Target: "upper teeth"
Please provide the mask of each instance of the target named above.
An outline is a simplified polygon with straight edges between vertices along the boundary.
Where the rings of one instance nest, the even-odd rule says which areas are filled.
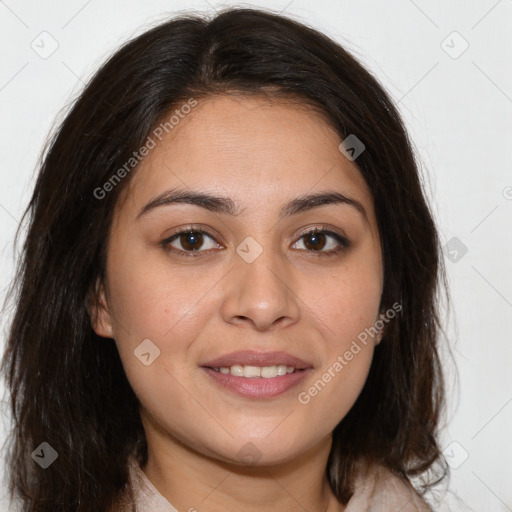
[[[237,377],[256,378],[262,377],[265,378],[287,375],[285,374],[294,372],[295,368],[292,366],[281,365],[260,367],[256,366],[240,365],[235,365],[228,367],[213,368],[215,371],[219,371],[224,374],[230,374]]]

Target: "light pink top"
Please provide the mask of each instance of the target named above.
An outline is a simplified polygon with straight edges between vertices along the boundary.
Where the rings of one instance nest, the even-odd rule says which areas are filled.
[[[430,508],[414,490],[400,478],[386,468],[381,466],[363,481],[361,478],[356,479],[355,492],[346,507],[345,512],[431,512]],[[171,505],[159,492],[149,480],[132,456],[129,461],[129,486],[133,491],[133,498],[130,492],[125,492],[114,512],[180,512]]]

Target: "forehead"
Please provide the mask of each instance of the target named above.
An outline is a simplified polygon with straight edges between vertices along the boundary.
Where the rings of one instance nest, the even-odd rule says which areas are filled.
[[[132,208],[141,208],[146,201],[170,188],[176,187],[205,190],[237,197],[237,204],[259,209],[267,201],[280,203],[291,197],[321,189],[333,188],[356,197],[371,210],[371,194],[357,166],[344,157],[339,150],[340,136],[319,113],[306,105],[291,101],[275,100],[260,96],[219,95],[202,98],[191,112],[181,117],[176,125],[161,136],[161,140],[155,139],[156,145],[142,161],[122,195],[131,197]]]

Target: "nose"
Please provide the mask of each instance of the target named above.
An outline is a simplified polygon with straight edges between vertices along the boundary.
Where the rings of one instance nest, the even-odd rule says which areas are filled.
[[[293,273],[284,260],[270,250],[266,248],[256,260],[249,263],[237,254],[235,256],[234,268],[230,273],[229,283],[225,290],[221,311],[224,320],[229,323],[240,326],[247,324],[259,331],[285,327],[296,323],[300,317],[299,299],[294,288]]]

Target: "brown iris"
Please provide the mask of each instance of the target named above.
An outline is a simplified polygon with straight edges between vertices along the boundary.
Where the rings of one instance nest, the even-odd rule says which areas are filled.
[[[325,245],[325,234],[317,232],[312,232],[305,235],[304,240],[305,245],[308,250],[323,249]],[[308,242],[311,241],[311,243]]]
[[[203,234],[198,232],[188,232],[186,233],[180,233],[180,239],[181,243],[184,249],[189,250],[196,250],[200,248],[203,242]]]

